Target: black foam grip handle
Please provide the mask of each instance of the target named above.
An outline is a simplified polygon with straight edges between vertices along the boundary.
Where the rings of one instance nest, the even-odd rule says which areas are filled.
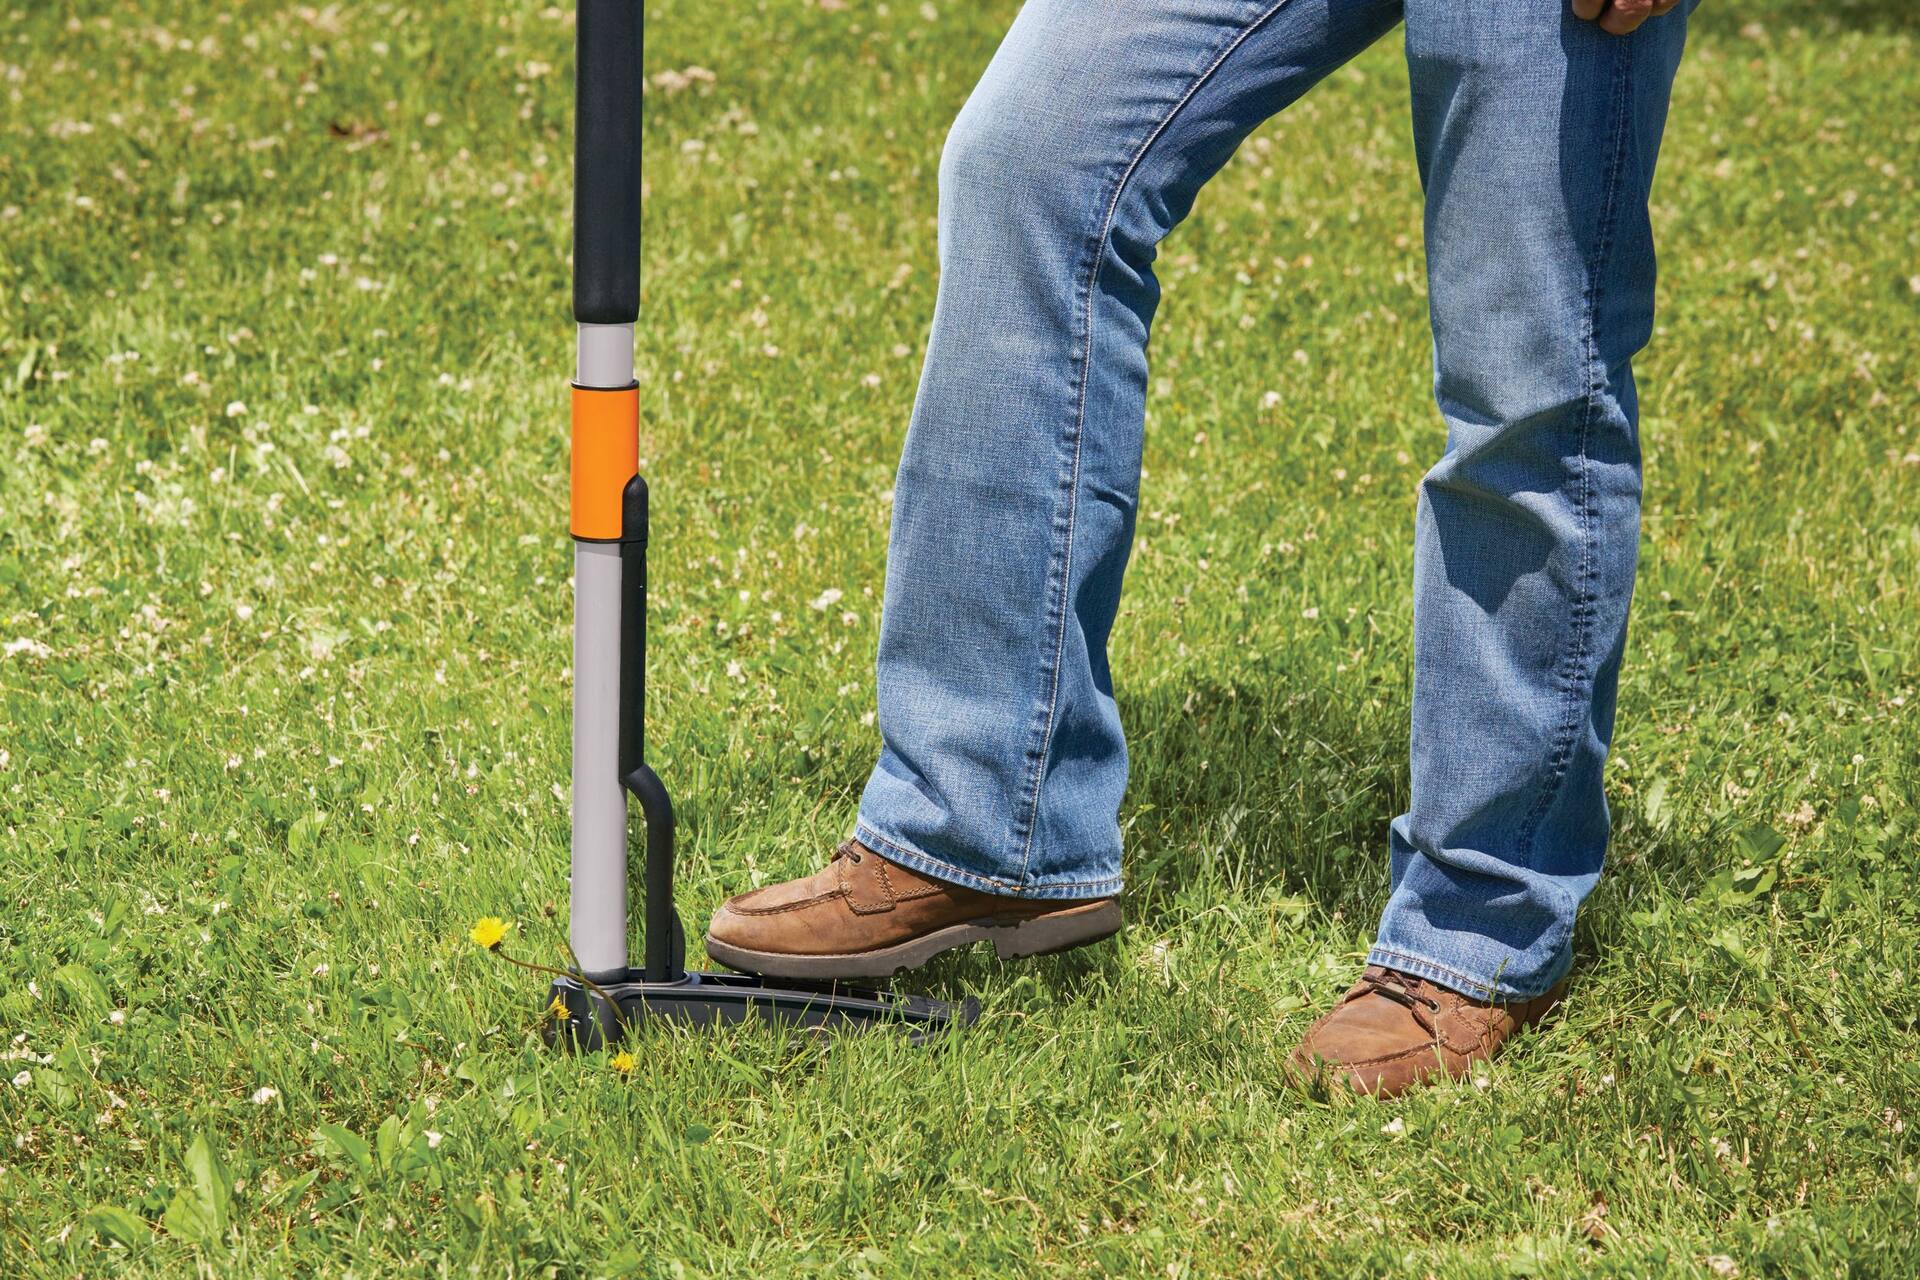
[[[640,229],[642,0],[577,0],[573,308],[577,323],[630,324],[638,320]]]

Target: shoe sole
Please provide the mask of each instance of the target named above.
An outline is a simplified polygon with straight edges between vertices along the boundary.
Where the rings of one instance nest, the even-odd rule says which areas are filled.
[[[1123,923],[1119,901],[1108,900],[1004,924],[974,921],[949,926],[891,946],[858,953],[801,955],[763,952],[731,946],[708,935],[704,943],[709,957],[746,973],[785,978],[827,980],[889,977],[901,971],[919,967],[940,954],[981,941],[991,941],[1000,960],[1052,954],[1097,942],[1117,934]]]

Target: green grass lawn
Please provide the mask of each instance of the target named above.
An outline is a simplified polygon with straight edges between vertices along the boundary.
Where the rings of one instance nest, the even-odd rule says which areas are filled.
[[[1655,204],[1664,249],[1661,329],[1641,364],[1648,485],[1642,571],[1610,780],[1617,822],[1611,868],[1578,929],[1578,983],[1562,1017],[1472,1081],[1385,1104],[1332,1103],[1288,1088],[1283,1055],[1355,972],[1386,889],[1385,823],[1405,803],[1414,487],[1444,439],[1431,405],[1419,210],[1399,49],[1390,38],[1254,137],[1164,248],[1140,533],[1114,657],[1135,767],[1128,805],[1130,928],[1113,944],[1016,967],[974,954],[936,964],[912,985],[982,1000],[980,1024],[930,1053],[882,1036],[814,1041],[761,1029],[645,1036],[632,1074],[540,1046],[541,986],[465,940],[476,916],[511,917],[517,955],[557,960],[565,927],[570,545],[565,534],[571,5],[11,0],[0,24],[0,1274],[644,1276],[1911,1276],[1920,1262],[1920,813],[1920,219],[1915,20],[1901,0],[1708,0],[1679,84]],[[937,148],[1014,3],[649,2],[642,458],[655,490],[652,752],[683,819],[682,909],[693,935],[723,895],[812,868],[847,827],[875,747],[871,669],[892,482],[933,297]]]

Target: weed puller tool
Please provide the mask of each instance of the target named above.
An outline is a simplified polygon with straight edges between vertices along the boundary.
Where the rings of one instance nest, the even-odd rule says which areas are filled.
[[[573,305],[577,327],[577,372],[572,391],[571,528],[575,552],[575,589],[570,942],[580,971],[554,982],[549,993],[570,1016],[547,1021],[553,1040],[594,1048],[652,1019],[672,1018],[701,1026],[763,1017],[814,1027],[867,1023],[890,1023],[919,1038],[954,1020],[971,1021],[978,1006],[834,986],[775,986],[751,974],[686,972],[683,931],[673,905],[674,817],[667,790],[645,760],[643,734],[647,588],[648,488],[638,473],[638,388],[634,378],[634,336],[639,300],[641,115],[641,0],[578,0]],[[644,947],[641,968],[630,968],[628,952],[628,795],[637,801],[645,822]]]

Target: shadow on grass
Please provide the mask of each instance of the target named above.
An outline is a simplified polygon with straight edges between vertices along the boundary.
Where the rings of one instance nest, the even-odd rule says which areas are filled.
[[[1383,898],[1387,881],[1386,824],[1405,807],[1408,786],[1405,690],[1356,678],[1353,688],[1337,688],[1261,663],[1232,678],[1167,679],[1143,691],[1119,690],[1120,707],[1129,740],[1130,782],[1121,814],[1130,923],[1188,911],[1226,893],[1247,894],[1285,885],[1329,911]],[[863,787],[872,758],[864,745],[823,741],[803,760],[783,756],[780,767],[819,793],[821,806],[851,808]]]
[[[1369,921],[1384,899],[1388,877],[1386,825],[1406,802],[1405,700],[1366,685],[1351,692],[1314,684],[1271,668],[1251,668],[1236,680],[1170,680],[1137,696],[1119,694],[1130,743],[1131,780],[1124,808],[1127,929],[1160,933],[1228,900],[1294,896],[1315,910]],[[985,947],[937,960],[915,980],[914,989],[945,996],[1030,980],[1052,1000],[1073,1001],[1112,980],[1122,962],[1112,946],[1092,946],[1033,961],[1003,964]]]
[[[1348,690],[1256,670],[1240,681],[1169,686],[1123,709],[1133,742],[1133,779],[1122,821],[1128,824],[1127,867],[1130,924],[1183,917],[1229,895],[1297,895],[1324,913],[1341,912],[1359,928],[1369,928],[1385,901],[1389,880],[1388,827],[1409,801],[1406,690],[1377,684]],[[1576,925],[1575,946],[1582,957],[1617,937],[1627,904],[1645,892],[1690,894],[1716,869],[1712,848],[1680,830],[1653,832],[1614,795],[1613,834],[1606,872]]]
[[[1121,709],[1130,740],[1131,780],[1121,819],[1125,830],[1127,927],[1160,934],[1223,902],[1289,899],[1325,916],[1339,913],[1356,933],[1370,930],[1388,888],[1387,826],[1408,801],[1406,690],[1377,680],[1338,688],[1274,666],[1260,664],[1232,678],[1168,679],[1136,696],[1121,690]],[[1696,851],[1619,813],[1608,875],[1577,926],[1575,944],[1582,966],[1622,934],[1625,908],[1642,889],[1696,884],[1707,872]],[[1021,966],[1002,965],[983,947],[935,963],[921,987],[948,995],[1026,973],[1059,998],[1068,999],[1111,978],[1117,958],[1111,947],[1089,947]],[[833,789],[856,797],[865,771],[850,764],[857,752],[825,751]]]
[[[1129,894],[1136,920],[1189,911],[1205,896],[1294,890],[1324,911],[1377,909],[1388,879],[1386,825],[1405,805],[1408,785],[1405,714],[1402,698],[1375,685],[1341,690],[1257,667],[1240,679],[1165,685],[1122,707],[1132,732],[1133,777],[1122,821],[1127,825]]]

